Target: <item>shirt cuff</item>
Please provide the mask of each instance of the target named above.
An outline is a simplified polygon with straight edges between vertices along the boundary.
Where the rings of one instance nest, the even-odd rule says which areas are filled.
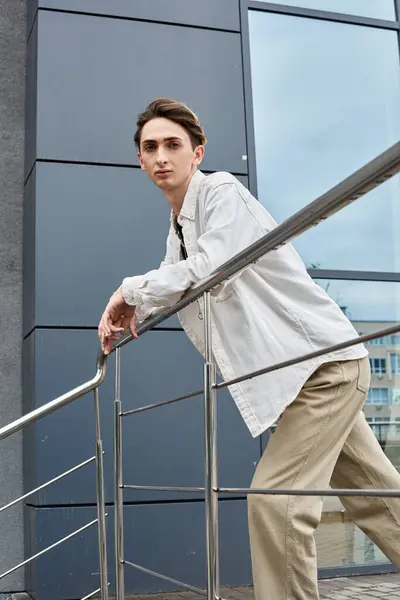
[[[140,291],[140,287],[144,286],[143,278],[139,276],[133,277],[128,277],[123,280],[121,287],[123,297],[126,303],[131,306],[138,306],[144,304],[144,300]]]

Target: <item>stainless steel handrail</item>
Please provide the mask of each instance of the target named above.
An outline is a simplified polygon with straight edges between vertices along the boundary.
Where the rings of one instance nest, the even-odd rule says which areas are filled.
[[[216,385],[216,389],[221,389],[244,381],[255,377],[298,364],[305,361],[322,356],[328,353],[347,348],[357,344],[400,332],[400,323],[383,330],[354,338],[348,341],[333,345],[327,348],[314,352],[260,369],[232,379],[227,381],[224,381]]]
[[[275,250],[356,200],[400,171],[400,141],[333,188],[293,215],[272,231],[222,265],[208,277],[189,290],[177,304],[162,310],[138,327],[138,336],[161,323],[204,295],[205,305],[209,307],[210,291],[224,281],[256,261],[268,252]],[[226,490],[216,486],[215,394],[217,389],[268,372],[307,358],[294,359],[217,385],[215,381],[215,367],[208,352],[205,368],[205,415],[207,434],[205,439],[206,473],[207,536],[208,574],[209,589],[207,595],[209,600],[219,597],[218,562],[217,494]],[[106,358],[100,350],[97,359],[97,370],[94,378],[16,420],[7,426],[0,428],[0,441],[88,393],[94,390],[96,417],[96,448],[98,515],[96,520],[103,532],[99,537],[99,550],[102,600],[108,597],[108,583],[105,578],[106,566],[104,491],[101,487],[103,479],[102,443],[100,439],[98,389],[103,382],[106,374]],[[119,350],[133,338],[127,334],[114,345],[112,352],[117,351],[115,418],[115,431],[114,460],[116,469],[115,480],[115,499],[117,600],[123,600],[123,563],[122,498],[122,433],[120,423],[123,416],[183,399],[180,398],[122,413],[120,400],[119,367],[120,363]],[[211,329],[207,321],[205,329],[207,348],[211,349]],[[400,327],[387,329],[384,334],[400,332]],[[231,488],[233,493],[244,493],[246,489]],[[53,546],[32,557],[29,561],[49,550]],[[363,338],[373,339],[379,335],[370,335]],[[326,349],[318,353],[312,353],[316,356],[330,350]],[[346,345],[362,342],[360,338]],[[199,392],[192,392],[188,397],[196,396]],[[11,572],[27,561],[7,572]],[[265,490],[258,493],[269,493]]]
[[[357,198],[399,171],[399,144],[356,174],[292,217],[258,242],[224,265],[207,279],[190,290],[179,303],[145,322],[138,330],[139,336],[203,295],[204,299],[204,325],[205,347],[204,383],[205,433],[205,478],[204,495],[206,511],[207,600],[220,600],[218,534],[218,500],[220,494],[228,493],[244,495],[253,494],[339,496],[365,496],[400,497],[400,490],[371,490],[349,489],[323,490],[303,490],[235,488],[219,488],[217,481],[216,391],[220,388],[327,353],[400,331],[400,324],[384,330],[356,338],[347,342],[250,373],[217,385],[215,379],[215,366],[211,349],[212,345],[211,311],[210,307],[211,289],[267,252],[275,249]],[[122,408],[119,388],[115,404],[115,453],[114,460],[116,499],[115,509],[116,529],[116,560],[118,576],[116,591],[116,600],[124,600],[124,564],[184,588],[193,589],[190,585],[128,561],[124,557],[122,538],[123,526],[123,489],[175,492],[202,492],[203,488],[185,487],[127,485],[122,482],[122,419],[126,416],[136,414],[199,395],[199,390],[180,397],[123,412]],[[118,356],[122,346],[132,339],[127,336],[115,345]],[[118,359],[116,379],[120,376]]]
[[[400,427],[400,420],[398,421],[390,421],[372,422],[368,422],[369,426],[372,428],[387,427],[395,426]],[[384,405],[379,405],[382,406],[386,406]]]
[[[128,566],[152,576],[159,578],[184,588],[202,595],[206,596],[205,591],[200,588],[195,587],[188,584],[162,574],[126,560],[125,562]]]
[[[263,368],[241,376],[234,379],[215,384],[215,389],[221,389],[257,376],[275,371],[286,367],[295,365],[307,360],[318,357],[331,352],[349,347],[353,345],[366,342],[370,340],[378,339],[394,333],[400,332],[400,324],[369,334],[366,334],[345,342],[324,348],[323,350],[317,351]],[[203,395],[204,389],[197,390],[174,398],[143,406],[133,409],[121,412],[119,416],[124,417],[141,413],[188,399]]]
[[[1,579],[7,576],[12,573],[16,570],[26,565],[40,557],[61,544],[96,524],[99,519],[95,519],[68,535],[54,543],[48,547],[25,560],[2,574],[0,578]]]
[[[270,232],[223,264],[209,276],[190,289],[179,302],[168,308],[162,310],[142,323],[137,331],[138,336],[158,325],[201,297],[206,292],[212,289],[256,261],[265,254],[282,246],[361,197],[382,183],[400,172],[400,141],[355,172],[346,179],[294,214]],[[129,334],[120,339],[113,347],[112,352],[130,342],[132,338]]]
[[[6,426],[0,429],[0,441],[19,431],[43,417],[65,406],[93,389],[94,395],[95,439],[95,456],[79,464],[1,507],[0,513],[77,471],[93,462],[96,466],[96,490],[97,518],[11,568],[0,575],[1,580],[21,568],[29,564],[40,557],[86,530],[97,523],[99,556],[100,588],[85,598],[93,597],[100,590],[101,600],[108,600],[108,578],[106,536],[106,515],[105,510],[103,450],[100,429],[99,386],[104,379],[106,372],[104,357],[99,356],[96,376],[88,382],[25,415]]]
[[[138,329],[138,336],[158,325],[201,297],[202,295],[257,260],[266,253],[278,248],[353,202],[400,171],[400,142],[398,142],[340,183],[290,217],[272,231],[219,267],[212,275],[189,290],[180,301],[171,307],[164,309],[144,322]],[[95,389],[103,383],[106,373],[106,356],[100,351],[97,357],[97,371],[94,378],[16,420],[4,427],[0,428],[0,440],[22,429],[28,425]],[[133,337],[129,334],[122,337],[113,347],[111,353],[131,341]]]
[[[280,488],[221,488],[215,487],[213,491],[219,493],[234,494],[249,495],[247,494],[268,495],[284,495],[307,496],[355,496],[378,497],[400,497],[400,490],[376,489],[356,489],[358,488],[342,489],[338,488],[332,489],[300,489],[292,488],[288,489]]]
[[[94,456],[66,471],[52,479],[19,497],[10,502],[4,506],[0,507],[0,513],[10,508],[16,504],[39,492],[76,471],[82,468],[95,461],[96,457]]]
[[[0,441],[13,434],[23,429],[27,426],[52,413],[62,407],[94,390],[100,386],[104,380],[106,373],[106,363],[105,356],[100,352],[97,358],[97,370],[94,378],[78,386],[72,390],[37,408],[7,425],[0,428]]]
[[[80,600],[89,600],[97,596],[97,594],[101,593],[102,591],[101,587],[100,587],[87,595]],[[110,585],[110,583],[108,583],[108,588]]]

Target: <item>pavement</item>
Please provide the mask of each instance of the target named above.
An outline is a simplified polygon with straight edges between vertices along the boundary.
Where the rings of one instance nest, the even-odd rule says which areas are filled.
[[[345,577],[319,581],[320,600],[400,600],[400,573],[391,573],[393,574]],[[126,597],[126,600],[204,600],[204,596],[190,591],[183,592],[137,595]],[[251,587],[230,587],[221,589],[221,595],[224,600],[254,600],[254,593]],[[264,600],[276,600],[272,598]]]

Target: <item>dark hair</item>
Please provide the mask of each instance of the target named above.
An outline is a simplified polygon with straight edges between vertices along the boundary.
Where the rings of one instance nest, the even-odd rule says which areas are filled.
[[[134,141],[137,147],[140,148],[141,135],[144,125],[154,118],[165,118],[175,122],[182,126],[189,135],[193,148],[199,145],[204,145],[207,141],[199,120],[195,113],[188,108],[185,104],[171,99],[162,97],[152,101],[142,113],[138,115],[136,132],[134,137]]]

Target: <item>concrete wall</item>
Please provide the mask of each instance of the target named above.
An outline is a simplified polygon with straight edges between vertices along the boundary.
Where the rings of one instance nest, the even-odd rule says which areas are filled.
[[[21,350],[22,328],[22,219],[23,197],[25,69],[26,27],[26,0],[0,0],[0,318],[2,337],[0,348],[0,427],[21,416]],[[22,436],[18,435],[0,442],[0,507],[22,494]],[[0,514],[0,574],[23,560],[23,529],[22,506],[17,506]],[[12,591],[24,589],[24,572],[20,570],[0,581],[0,591]]]
[[[31,410],[93,376],[98,345],[96,327],[107,298],[125,276],[152,268],[163,259],[170,212],[164,198],[139,169],[132,140],[137,115],[151,99],[165,94],[187,102],[198,114],[209,137],[202,171],[229,170],[248,184],[247,144],[239,11],[239,0],[103,1],[40,0],[30,3],[28,32],[27,123],[24,247],[24,411]],[[126,558],[199,586],[205,585],[204,504],[200,496],[126,491]],[[203,411],[200,398],[127,420],[124,429],[125,479],[127,483],[202,486],[203,474]],[[122,358],[122,396],[126,409],[192,391],[202,386],[202,359],[179,328],[177,319],[173,319],[125,349]],[[93,402],[89,396],[43,420],[26,432],[24,484],[27,489],[40,484],[93,455]],[[96,506],[93,465],[37,495],[28,505],[26,515],[26,553],[35,553],[93,518]],[[98,586],[96,535],[92,529],[42,558],[28,573],[28,590],[40,600],[63,600],[83,597]],[[221,392],[219,405],[220,475],[222,485],[248,485],[260,454],[260,441],[251,438],[229,394]],[[245,584],[251,581],[245,502],[238,497],[221,500],[222,584]],[[100,393],[106,476],[106,499],[110,506],[109,530],[112,535],[112,404],[113,384],[111,357],[109,376]],[[144,575],[127,572],[127,593],[170,589],[167,584]],[[110,540],[110,581],[114,576],[112,536]]]

